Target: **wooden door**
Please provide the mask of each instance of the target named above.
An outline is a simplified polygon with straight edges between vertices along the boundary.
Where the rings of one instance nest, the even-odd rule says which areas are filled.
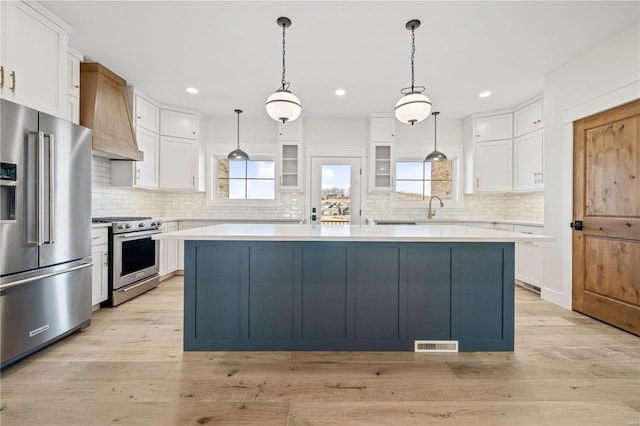
[[[640,100],[632,102],[581,120],[574,123],[574,221],[583,221],[583,230],[573,230],[573,309],[640,336]]]

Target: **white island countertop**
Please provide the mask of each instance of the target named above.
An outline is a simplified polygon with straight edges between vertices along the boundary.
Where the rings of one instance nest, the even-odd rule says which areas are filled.
[[[417,225],[413,226],[395,225],[382,226],[370,225],[315,225],[293,224],[219,224],[205,227],[153,235],[153,239],[164,240],[256,241],[324,241],[357,242],[553,242],[555,238],[544,236],[497,230],[472,228],[460,226]]]

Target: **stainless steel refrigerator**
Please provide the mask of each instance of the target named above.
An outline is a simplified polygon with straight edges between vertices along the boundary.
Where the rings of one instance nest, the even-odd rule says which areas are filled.
[[[91,130],[69,122],[5,100],[0,100],[0,342],[1,369],[78,329],[90,325],[91,315]]]

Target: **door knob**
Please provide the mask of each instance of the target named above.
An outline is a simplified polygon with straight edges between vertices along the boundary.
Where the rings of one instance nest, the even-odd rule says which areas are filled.
[[[577,221],[573,222],[570,224],[571,228],[572,228],[577,231],[582,231],[583,229],[583,221],[579,220],[575,220]]]

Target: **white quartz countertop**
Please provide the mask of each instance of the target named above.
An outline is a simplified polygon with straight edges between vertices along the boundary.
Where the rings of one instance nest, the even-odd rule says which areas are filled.
[[[381,218],[379,219],[367,219],[368,223],[381,225],[394,224],[398,224],[411,225],[416,224],[423,225],[434,224],[432,225],[445,224],[449,225],[454,224],[481,223],[504,224],[515,225],[536,226],[540,227],[544,226],[544,222],[521,220],[499,219],[456,219],[436,218],[428,220],[426,219],[421,220],[405,219]]]
[[[153,235],[153,239],[180,240],[242,241],[331,241],[354,242],[550,242],[556,239],[551,237],[489,229],[480,229],[461,226],[415,225],[416,226],[394,225],[381,226],[369,225],[348,226],[344,225],[311,225],[289,224],[221,224],[192,229]]]

